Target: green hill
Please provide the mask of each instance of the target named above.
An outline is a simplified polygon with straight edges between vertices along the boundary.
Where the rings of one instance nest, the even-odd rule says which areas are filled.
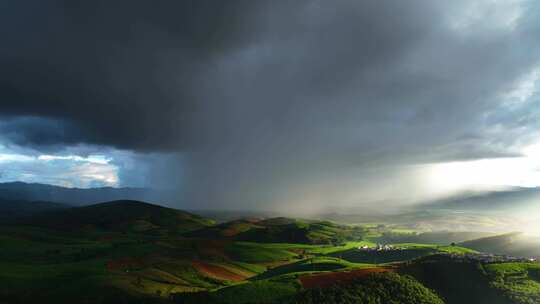
[[[136,201],[112,201],[83,207],[79,207],[45,213],[32,218],[27,222],[34,226],[38,226],[58,230],[81,231],[99,231],[133,233],[151,233],[155,234],[172,233],[181,233],[202,228],[213,224],[213,221],[187,212],[142,202]]]
[[[226,238],[240,241],[244,241],[268,243],[289,243],[312,244],[335,244],[350,240],[354,240],[361,239],[364,234],[364,229],[359,227],[340,225],[327,221],[310,221],[280,217],[261,220],[239,220],[223,223],[212,227],[208,227],[188,234],[189,236],[207,238]]]
[[[382,273],[380,274],[372,274],[368,278],[356,280],[352,284],[340,285],[336,285],[329,288],[318,288],[306,290],[298,295],[296,302],[300,304],[305,303],[356,303],[360,304],[383,303],[418,304],[445,304],[432,290],[427,288],[410,276],[404,276],[393,273]]]
[[[540,264],[535,262],[515,262],[485,263],[472,259],[457,259],[443,255],[432,255],[406,264],[400,269],[400,273],[405,273],[413,276],[427,287],[436,291],[447,304],[535,304],[540,302]]]
[[[435,291],[439,294],[446,304],[507,304],[516,303],[511,301],[506,297],[496,288],[492,286],[491,278],[487,274],[482,263],[473,260],[463,259],[455,259],[446,255],[433,255],[421,258],[400,268],[399,272],[413,276],[425,286]]]
[[[294,282],[282,282],[267,280],[256,281],[244,284],[240,284],[214,291],[207,291],[188,293],[176,293],[172,297],[174,303],[191,304],[211,303],[220,304],[272,304],[295,303],[295,297],[300,287],[298,283]]]
[[[540,303],[540,264],[536,263],[501,263],[499,264],[490,264],[485,266],[486,271],[492,281],[492,286],[501,291],[504,295],[515,303],[526,304]]]
[[[224,304],[233,303],[237,304],[242,303],[264,303],[268,304],[277,303],[326,303],[330,304],[337,303],[366,303],[433,304],[443,304],[444,302],[432,291],[423,286],[413,278],[392,273],[372,274],[366,278],[356,280],[348,284],[340,284],[327,288],[304,289],[297,281],[291,278],[285,278],[256,281],[220,289],[212,292],[205,291],[194,293],[175,294],[173,298],[174,302],[187,304],[196,303],[215,303]]]
[[[342,270],[349,268],[356,268],[364,266],[362,265],[348,262],[338,258],[323,256],[321,257],[316,257],[302,260],[293,263],[287,264],[270,269],[263,273],[257,276],[252,278],[252,280],[257,280],[266,279],[282,275],[294,273],[313,272],[331,271]]]

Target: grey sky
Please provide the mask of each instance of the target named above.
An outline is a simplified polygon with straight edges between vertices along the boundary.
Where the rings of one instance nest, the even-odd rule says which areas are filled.
[[[95,1],[76,4],[71,1],[20,1],[1,4],[0,38],[6,47],[0,49],[1,134],[3,145],[50,154],[61,154],[74,146],[131,155],[116,157],[115,162],[137,162],[143,170],[119,170],[121,180],[138,175],[152,176],[141,184],[152,186],[166,183],[177,188],[183,206],[247,208],[267,208],[282,206],[301,209],[358,204],[380,200],[403,201],[420,200],[436,193],[426,181],[427,164],[520,156],[524,148],[538,141],[538,93],[536,87],[540,65],[539,3],[524,0],[428,1],[163,1],[151,6],[143,1]]]

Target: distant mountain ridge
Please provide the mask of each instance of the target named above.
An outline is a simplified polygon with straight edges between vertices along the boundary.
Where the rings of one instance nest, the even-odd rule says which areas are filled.
[[[527,236],[522,233],[514,232],[495,236],[487,237],[460,243],[460,246],[473,249],[479,251],[497,254],[503,254],[524,257],[540,257],[540,238]]]
[[[159,202],[163,197],[163,193],[156,190],[143,188],[114,188],[110,187],[92,188],[69,188],[45,184],[17,182],[9,182],[7,183],[0,183],[0,199],[14,201],[45,201],[66,204],[73,206],[81,206],[93,204],[100,202],[119,200],[135,200]]]

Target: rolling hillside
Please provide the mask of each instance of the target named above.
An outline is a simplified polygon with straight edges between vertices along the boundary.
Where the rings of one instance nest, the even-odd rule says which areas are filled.
[[[82,207],[78,207],[41,214],[29,220],[32,225],[59,230],[74,230],[127,232],[140,233],[181,233],[198,229],[212,225],[214,221],[187,212],[142,202],[136,201],[114,201]]]
[[[538,263],[488,264],[469,258],[478,252],[444,243],[463,235],[433,234],[430,238],[441,237],[441,245],[430,243],[388,243],[382,248],[377,244],[387,231],[408,236],[412,231],[374,226],[352,226],[317,220],[304,220],[282,217],[263,219],[251,218],[216,224],[211,220],[186,212],[137,201],[114,201],[82,207],[69,207],[47,204],[38,212],[15,223],[0,223],[0,303],[32,303],[38,297],[41,303],[76,303],[82,299],[84,303],[332,303],[418,303],[510,304],[513,297],[520,300],[514,303],[529,304],[529,299],[538,299]]]
[[[364,228],[340,225],[327,221],[308,221],[282,217],[260,220],[239,220],[223,223],[215,226],[202,229],[189,234],[189,236],[213,239],[218,238],[224,238],[241,241],[245,241],[269,243],[290,243],[313,244],[322,244],[339,243],[347,240],[360,239],[364,233]]]
[[[413,276],[425,286],[437,292],[446,304],[462,304],[466,303],[475,304],[510,304],[514,303],[502,295],[497,289],[492,286],[490,277],[486,274],[482,264],[475,261],[461,260],[456,260],[444,255],[434,255],[421,258],[412,263],[407,264],[399,270],[400,273]]]

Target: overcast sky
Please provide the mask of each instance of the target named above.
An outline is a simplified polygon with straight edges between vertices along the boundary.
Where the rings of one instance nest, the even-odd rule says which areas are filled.
[[[540,2],[532,0],[383,1],[379,0],[209,1],[20,1],[2,1],[0,8],[0,181],[18,180],[80,187],[109,186],[136,186],[177,189],[179,207],[219,208],[285,208],[300,210],[390,202],[402,205],[468,189],[540,185],[540,91]]]

